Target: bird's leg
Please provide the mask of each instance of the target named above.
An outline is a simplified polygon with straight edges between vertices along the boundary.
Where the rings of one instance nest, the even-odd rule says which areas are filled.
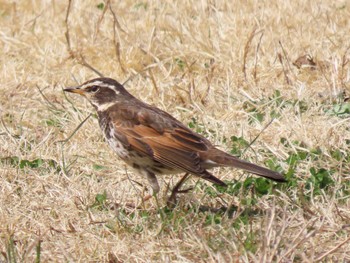
[[[176,201],[176,195],[179,193],[186,193],[191,190],[193,189],[193,187],[187,188],[189,189],[181,190],[180,189],[181,187],[189,177],[191,175],[188,173],[186,173],[177,183],[173,189],[171,194],[169,198],[168,199],[167,204],[168,206],[172,206],[175,205]]]
[[[160,188],[156,177],[154,173],[147,171],[147,178],[151,186],[153,191],[152,194],[152,195],[156,195],[160,190]]]
[[[145,201],[149,200],[152,196],[156,196],[160,189],[157,179],[154,173],[147,171],[146,174],[147,179],[151,186],[152,190],[152,195],[148,195],[142,199]]]

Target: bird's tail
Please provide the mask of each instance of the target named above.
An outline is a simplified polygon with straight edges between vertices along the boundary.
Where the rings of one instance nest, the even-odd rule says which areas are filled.
[[[214,148],[210,153],[208,156],[210,161],[216,163],[217,165],[224,166],[229,166],[245,170],[251,173],[270,179],[279,182],[286,182],[286,180],[282,174],[246,161],[239,159],[236,157],[219,150]]]

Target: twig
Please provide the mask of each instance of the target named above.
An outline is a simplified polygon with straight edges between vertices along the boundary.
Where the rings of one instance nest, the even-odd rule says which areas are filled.
[[[249,144],[244,150],[243,149],[242,155],[251,147],[260,136],[272,123],[274,120],[275,119],[271,119],[270,121],[259,133]]]
[[[87,210],[88,214],[90,220],[89,225],[94,224],[104,224],[108,222],[106,221],[96,221],[93,216],[90,210]]]
[[[281,54],[279,52],[278,54],[278,58],[282,66],[283,71],[285,78],[285,79],[288,85],[289,83],[290,85],[290,81],[288,75],[288,74],[283,63],[283,59]]]
[[[158,95],[159,94],[160,94],[157,84],[151,69],[149,69],[148,72],[152,83],[154,88],[155,88],[155,89]]]
[[[120,46],[120,41],[119,32],[115,29],[121,30],[124,32],[125,32],[121,27],[113,9],[112,8],[110,1],[108,1],[107,4],[113,17],[113,39],[115,50],[116,56],[123,73],[127,72],[126,71],[123,64],[121,59]],[[116,38],[117,32],[118,34],[119,41],[116,40]]]
[[[43,98],[47,103],[50,107],[57,111],[58,109],[54,104],[49,101],[42,91],[38,85],[36,85],[36,87]]]
[[[88,68],[94,72],[101,77],[103,77],[103,74],[101,73],[89,64],[86,61],[84,57],[80,54],[77,56],[71,47],[70,33],[69,26],[69,18],[71,7],[72,0],[69,0],[67,9],[65,21],[66,29],[65,35],[68,49],[68,53],[69,52],[71,57],[77,59],[77,62],[82,65]]]
[[[244,48],[243,62],[242,71],[244,74],[245,80],[247,80],[246,67],[246,62],[249,50],[253,39],[256,34],[257,27],[254,27],[254,28],[249,37]]]
[[[292,83],[288,75],[290,74],[287,74],[291,71],[290,68],[289,61],[288,61],[286,53],[283,47],[281,42],[279,40],[279,43],[281,47],[283,54],[287,61],[289,66],[289,70],[287,70],[283,62],[283,58],[281,54],[279,52],[278,54],[278,58],[282,66],[284,75],[285,77],[285,79],[288,85],[291,85]]]
[[[253,74],[254,79],[256,84],[257,84],[257,70],[258,58],[258,54],[260,47],[263,35],[265,34],[262,32],[260,37],[259,40],[256,50],[255,57],[255,62]]]
[[[348,46],[344,53],[344,55],[342,57],[341,70],[340,79],[341,85],[343,89],[343,90],[347,90],[348,88],[346,84],[346,81],[343,80],[346,79],[346,71],[345,67],[349,62],[349,60],[348,60],[346,55],[349,50],[350,50],[350,46]]]
[[[208,95],[210,92],[212,77],[213,79],[215,68],[216,68],[215,63],[215,61],[212,57],[210,60],[210,65],[209,63],[210,69],[208,71],[207,76],[206,74],[207,87],[206,91],[203,94],[200,99],[201,99],[202,104],[206,105],[207,100],[209,96]]]
[[[127,33],[121,26],[114,11],[111,6],[110,0],[108,0],[107,5],[108,5],[111,12],[113,16],[114,22],[114,27],[115,25],[118,29],[119,30],[123,32],[123,33]]]
[[[110,1],[108,0],[106,5],[105,5],[103,9],[102,14],[99,18],[95,28],[95,30],[93,38],[95,40],[97,36],[99,33],[99,29],[102,22],[105,16],[106,10],[107,12],[108,5]]]
[[[333,252],[334,252],[342,246],[350,241],[350,237],[346,239],[346,240],[342,242],[332,249],[326,252],[314,260],[316,261],[320,261],[328,255],[332,253]]]
[[[88,68],[94,72],[101,77],[104,77],[104,75],[96,69],[86,62],[85,58],[84,58],[81,54],[79,59],[78,57],[78,63]]]
[[[281,41],[279,41],[279,44],[283,52],[284,56],[285,57],[288,64],[288,68],[291,73],[291,64],[288,57],[286,52],[283,46],[282,45]]]
[[[69,0],[68,1],[68,5],[66,15],[65,21],[66,29],[65,35],[67,43],[69,53],[72,53],[70,38],[70,33],[68,24],[69,14],[70,14],[71,2],[73,1]]]
[[[11,137],[12,138],[17,139],[21,136],[17,135],[15,135],[11,133],[5,124],[5,123],[2,117],[1,118],[1,122],[5,130],[5,132],[2,132],[0,135],[7,135]]]
[[[317,233],[317,230],[313,230],[306,234],[302,239],[297,242],[296,243],[297,238],[301,237],[301,236],[306,229],[310,229],[313,228],[314,224],[316,223],[317,219],[313,219],[311,223],[311,226],[305,225],[298,233],[294,240],[293,240],[289,243],[294,245],[288,249],[287,252],[285,252],[279,260],[278,262],[282,262],[282,259],[285,258],[291,253],[300,245],[305,242],[316,233]],[[318,228],[320,229],[323,224],[323,220],[321,223],[321,226]]]
[[[63,140],[57,141],[57,143],[61,143],[62,163],[62,169],[65,176],[68,176],[68,172],[67,170],[69,166],[71,166],[72,162],[70,165],[66,166],[66,164],[64,154],[64,147],[65,145],[81,127],[88,119],[92,114],[90,113],[77,127],[71,134],[69,137]]]
[[[63,144],[63,145],[70,140],[73,136],[81,127],[88,119],[89,118],[90,118],[92,114],[90,113],[77,127],[71,134],[69,137],[63,140],[56,141],[58,142]]]

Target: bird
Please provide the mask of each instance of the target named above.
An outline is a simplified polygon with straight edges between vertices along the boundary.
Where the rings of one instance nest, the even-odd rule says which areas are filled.
[[[193,175],[219,186],[224,186],[228,185],[208,171],[212,168],[225,166],[242,169],[253,174],[267,178],[277,182],[285,182],[286,180],[282,174],[238,158],[217,148],[205,137],[195,132],[165,111],[141,101],[127,91],[122,84],[111,78],[104,77],[92,79],[80,85],[63,89],[66,92],[79,94],[85,97],[95,109],[97,113],[99,125],[106,140],[115,153],[127,164],[136,170],[139,174],[147,179],[152,189],[152,196],[156,195],[160,190],[157,175],[185,173],[184,177],[180,180],[173,190],[171,197],[180,192],[180,188],[189,175]]]

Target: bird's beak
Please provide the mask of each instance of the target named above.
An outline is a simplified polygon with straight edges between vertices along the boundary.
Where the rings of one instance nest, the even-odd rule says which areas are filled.
[[[76,94],[84,95],[85,92],[81,89],[80,90],[80,86],[75,86],[77,87],[70,87],[63,89],[65,92],[78,93]]]

